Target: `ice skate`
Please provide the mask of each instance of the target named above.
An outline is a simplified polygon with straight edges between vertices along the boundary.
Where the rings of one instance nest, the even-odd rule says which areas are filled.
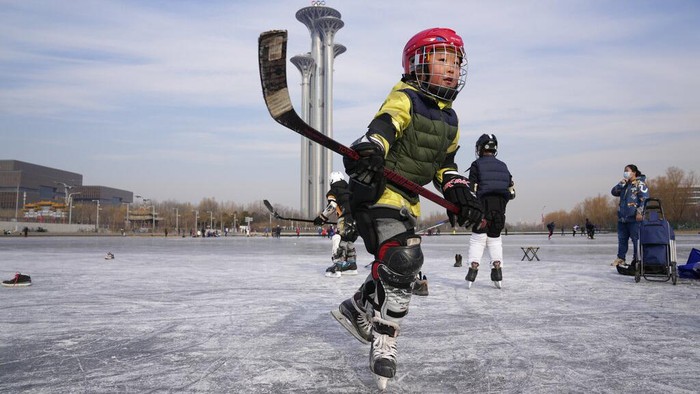
[[[611,267],[612,266],[624,265],[625,264],[625,260],[618,257],[611,263]]]
[[[377,385],[380,390],[385,390],[389,379],[393,378],[396,373],[396,360],[397,354],[396,341],[399,331],[399,327],[396,323],[385,320],[375,316],[373,327],[375,332],[370,351],[370,369],[374,374]]]
[[[341,277],[341,272],[339,267],[338,264],[333,264],[333,265],[327,268],[325,274],[326,277],[333,278],[337,278]]]
[[[362,343],[367,344],[372,340],[371,324],[365,312],[356,307],[354,299],[350,298],[342,302],[337,310],[330,311],[331,313],[336,320],[352,335]]]
[[[455,260],[454,267],[462,267],[462,255],[460,254],[456,254],[455,256]]]
[[[358,275],[356,262],[352,261],[348,262],[345,262],[340,264],[340,268],[339,273],[342,275]]]
[[[472,262],[465,279],[467,281],[468,287],[470,289],[477,276],[478,272],[478,268],[479,264],[476,262]]]
[[[421,296],[425,296],[429,295],[427,277],[418,273],[418,277],[412,286],[412,290],[411,291],[413,295]]]
[[[110,252],[108,252],[105,257],[105,260],[113,260],[114,258],[114,254]]]
[[[502,287],[502,277],[501,262],[499,261],[494,261],[493,263],[493,267],[491,271],[491,279],[493,282],[496,288],[501,289]]]

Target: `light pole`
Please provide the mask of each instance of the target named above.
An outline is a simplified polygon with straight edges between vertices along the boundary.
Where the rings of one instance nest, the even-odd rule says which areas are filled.
[[[100,200],[93,200],[91,201],[96,202],[96,228],[95,232],[98,233],[99,231],[99,218],[100,204]]]
[[[194,226],[195,236],[198,229],[198,217],[199,211],[197,210],[192,211],[195,213],[195,222]]]
[[[54,181],[55,184],[58,184],[63,185],[64,189],[66,204],[68,203],[68,191],[74,187],[71,185],[69,185],[63,182]]]
[[[72,222],[72,208],[73,204],[72,203],[73,199],[72,196],[74,195],[81,194],[81,192],[73,192],[75,193],[70,193],[68,196],[69,214],[69,224],[73,223]]]
[[[19,230],[18,229],[18,214],[19,196],[19,192],[21,180],[21,171],[15,171],[18,173],[17,180],[16,194],[15,209],[15,231]]]
[[[542,207],[541,216],[541,220],[543,228],[545,224],[544,215],[544,211],[546,207],[546,205]]]
[[[175,218],[176,216],[176,231],[179,236],[179,210],[176,206],[176,208],[174,208],[176,213]]]
[[[124,203],[121,203],[126,205],[125,224],[125,228],[124,226],[125,231],[128,230],[129,224],[129,207],[130,203],[128,202]]]

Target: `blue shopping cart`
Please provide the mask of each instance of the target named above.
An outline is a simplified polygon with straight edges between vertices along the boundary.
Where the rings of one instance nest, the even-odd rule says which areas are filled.
[[[645,203],[643,210],[643,219],[641,223],[639,236],[640,260],[636,266],[635,273],[635,281],[639,282],[643,276],[647,280],[664,282],[670,280],[675,286],[677,282],[677,265],[675,235],[670,224],[666,219],[659,199],[649,198]]]

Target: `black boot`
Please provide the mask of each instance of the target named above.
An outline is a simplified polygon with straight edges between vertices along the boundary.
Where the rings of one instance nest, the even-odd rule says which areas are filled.
[[[461,267],[462,265],[462,255],[460,254],[456,254],[455,256],[455,260],[454,267]]]

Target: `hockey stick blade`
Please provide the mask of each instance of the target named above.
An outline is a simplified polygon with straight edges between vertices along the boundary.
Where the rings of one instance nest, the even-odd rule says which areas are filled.
[[[419,230],[416,231],[416,234],[419,234],[424,233],[432,229],[440,226],[444,224],[449,223],[449,220],[443,220],[429,227]]]
[[[275,218],[279,218],[279,216],[277,212],[274,209],[268,200],[264,199],[263,202],[267,209],[272,213]]]
[[[267,209],[272,213],[275,218],[283,220],[289,220],[303,222],[313,223],[315,221],[313,220],[307,219],[291,218],[283,217],[276,212],[269,201],[267,200],[263,200],[263,202]],[[325,222],[328,224],[338,224],[335,222]]]
[[[287,34],[286,30],[271,30],[261,34],[259,38],[259,68],[264,100],[273,119],[282,125],[299,134],[343,156],[356,160],[360,157],[354,150],[325,135],[304,122],[294,110],[289,94],[286,75],[286,54]],[[460,209],[456,205],[415,183],[390,170],[385,168],[384,176],[394,184],[410,192],[416,193],[454,213],[459,213]]]

